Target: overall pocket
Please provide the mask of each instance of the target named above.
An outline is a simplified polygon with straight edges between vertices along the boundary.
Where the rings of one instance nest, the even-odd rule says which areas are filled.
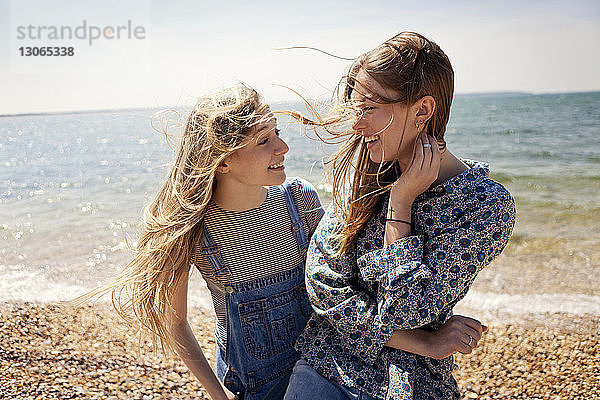
[[[302,298],[302,291],[298,290],[300,286],[293,289],[264,298],[239,304],[238,308],[245,348],[252,357],[263,360],[293,348],[296,340],[307,321],[305,299]],[[304,290],[304,298],[307,295]]]
[[[247,352],[254,357],[258,359],[265,359],[271,356],[272,350],[271,342],[269,332],[269,324],[264,303],[262,300],[258,300],[239,304],[238,306],[244,342]]]

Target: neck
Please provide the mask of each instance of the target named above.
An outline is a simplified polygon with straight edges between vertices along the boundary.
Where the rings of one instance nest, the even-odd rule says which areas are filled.
[[[212,200],[221,208],[232,211],[243,211],[259,207],[265,201],[268,191],[268,187],[258,186],[251,186],[227,179],[217,180],[217,184],[212,196]]]
[[[432,183],[431,187],[434,187],[452,178],[469,169],[470,168],[447,149],[442,154],[438,176],[436,180]],[[399,159],[398,162],[401,171],[406,170],[412,159],[412,154],[410,159]]]

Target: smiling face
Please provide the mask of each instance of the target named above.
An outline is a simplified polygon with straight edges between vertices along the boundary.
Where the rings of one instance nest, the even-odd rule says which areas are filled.
[[[391,98],[399,98],[398,93],[381,85],[362,69],[358,73],[355,80],[355,88],[352,92],[350,100],[354,106],[358,108],[359,114],[352,128],[359,134],[363,136],[363,140],[366,144],[372,161],[378,163],[400,159],[404,159],[412,157],[413,148],[418,132],[415,126],[416,110],[401,103],[378,103],[368,98],[378,99],[378,97]]]
[[[275,117],[269,111],[259,116],[259,122],[251,128],[249,135],[251,139],[246,145],[238,150],[225,161],[226,166],[225,173],[228,179],[233,179],[239,183],[250,186],[274,186],[283,183],[285,179],[284,154],[288,152],[289,148],[285,142],[280,138]]]

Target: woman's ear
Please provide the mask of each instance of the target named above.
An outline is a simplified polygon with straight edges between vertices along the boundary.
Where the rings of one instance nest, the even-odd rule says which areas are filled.
[[[420,124],[426,123],[433,115],[435,109],[436,103],[435,105],[435,100],[431,95],[426,95],[419,99],[417,102],[416,122]]]
[[[216,172],[220,174],[227,174],[230,170],[228,163],[228,159],[227,159],[223,161],[222,161],[217,168]]]

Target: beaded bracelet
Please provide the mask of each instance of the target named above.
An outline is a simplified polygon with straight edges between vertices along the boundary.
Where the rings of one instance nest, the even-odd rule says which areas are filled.
[[[386,223],[387,221],[398,222],[404,223],[410,225],[411,225],[411,222],[403,220],[390,218],[386,218]]]

